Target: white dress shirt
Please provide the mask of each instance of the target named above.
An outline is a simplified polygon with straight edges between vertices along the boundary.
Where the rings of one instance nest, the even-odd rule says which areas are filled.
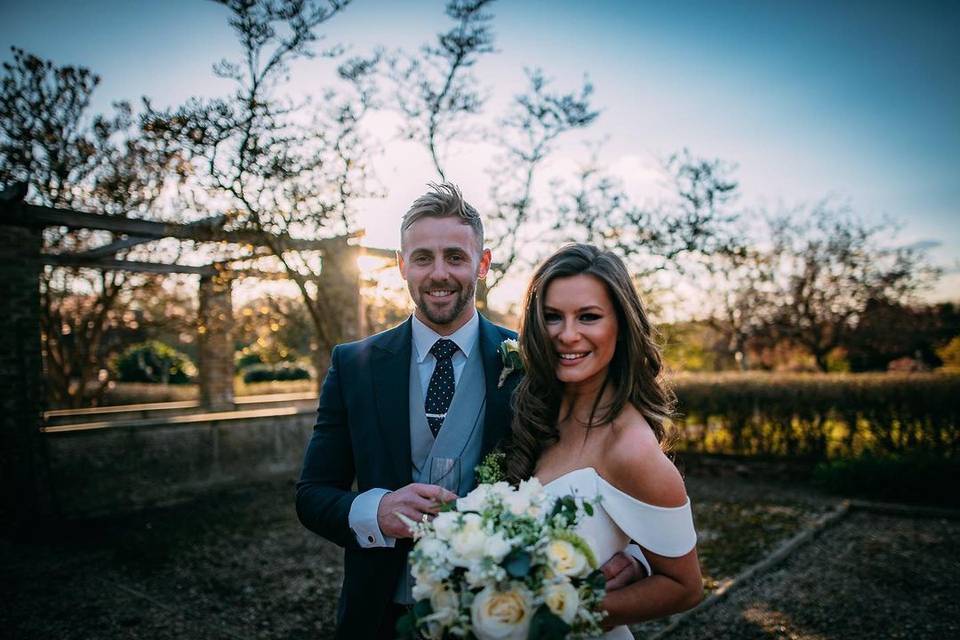
[[[452,355],[455,385],[460,378],[471,350],[477,342],[479,330],[479,316],[475,310],[473,315],[464,325],[448,336],[441,336],[414,315],[412,319],[412,357],[416,359],[421,395],[425,402],[430,379],[436,366],[436,359],[429,351],[437,340],[444,338],[454,341],[460,349]],[[384,536],[377,521],[377,516],[380,500],[391,491],[381,488],[374,488],[358,495],[352,503],[348,516],[348,523],[360,546],[364,548],[381,547],[393,547],[396,543],[394,538]]]

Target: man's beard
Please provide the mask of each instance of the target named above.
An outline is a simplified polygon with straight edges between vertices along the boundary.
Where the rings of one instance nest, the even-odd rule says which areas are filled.
[[[426,294],[421,292],[416,303],[417,308],[424,314],[429,321],[436,325],[445,325],[451,322],[459,316],[468,303],[475,296],[476,283],[471,280],[464,289],[462,287],[456,295],[456,299],[454,303],[449,309],[443,310],[432,311],[426,301]]]

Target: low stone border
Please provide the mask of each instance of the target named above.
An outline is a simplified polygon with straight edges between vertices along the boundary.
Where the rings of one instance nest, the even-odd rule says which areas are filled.
[[[770,555],[751,565],[734,577],[721,582],[719,587],[696,607],[688,611],[671,616],[670,621],[663,629],[648,638],[648,640],[661,640],[685,623],[689,618],[721,602],[733,591],[757,576],[769,570],[784,560],[797,549],[809,542],[829,527],[837,523],[851,512],[851,501],[843,500],[834,510],[821,517],[809,526],[777,547]]]
[[[792,553],[815,538],[828,528],[834,525],[854,511],[861,511],[903,517],[940,518],[960,520],[960,509],[920,506],[845,499],[833,511],[824,515],[808,527],[783,543],[767,557],[748,567],[736,576],[722,582],[716,590],[696,607],[688,611],[672,616],[669,623],[661,630],[648,638],[648,640],[662,640],[682,625],[691,617],[721,602],[733,591],[759,575],[766,572],[789,557]]]

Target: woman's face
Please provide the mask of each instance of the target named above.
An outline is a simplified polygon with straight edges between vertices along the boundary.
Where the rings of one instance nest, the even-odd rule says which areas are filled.
[[[554,279],[548,284],[544,298],[544,317],[549,335],[559,358],[555,374],[562,383],[579,385],[602,382],[615,352],[618,332],[618,324],[615,309],[605,286],[601,280],[591,275],[582,274],[574,276]]]

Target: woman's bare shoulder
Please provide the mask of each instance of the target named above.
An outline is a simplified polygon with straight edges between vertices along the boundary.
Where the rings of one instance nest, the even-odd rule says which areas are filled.
[[[605,479],[619,489],[646,503],[666,507],[683,506],[687,501],[686,490],[680,473],[664,452],[652,429],[642,414],[633,407],[629,407],[618,417],[613,426],[613,433],[604,456],[603,473]]]

